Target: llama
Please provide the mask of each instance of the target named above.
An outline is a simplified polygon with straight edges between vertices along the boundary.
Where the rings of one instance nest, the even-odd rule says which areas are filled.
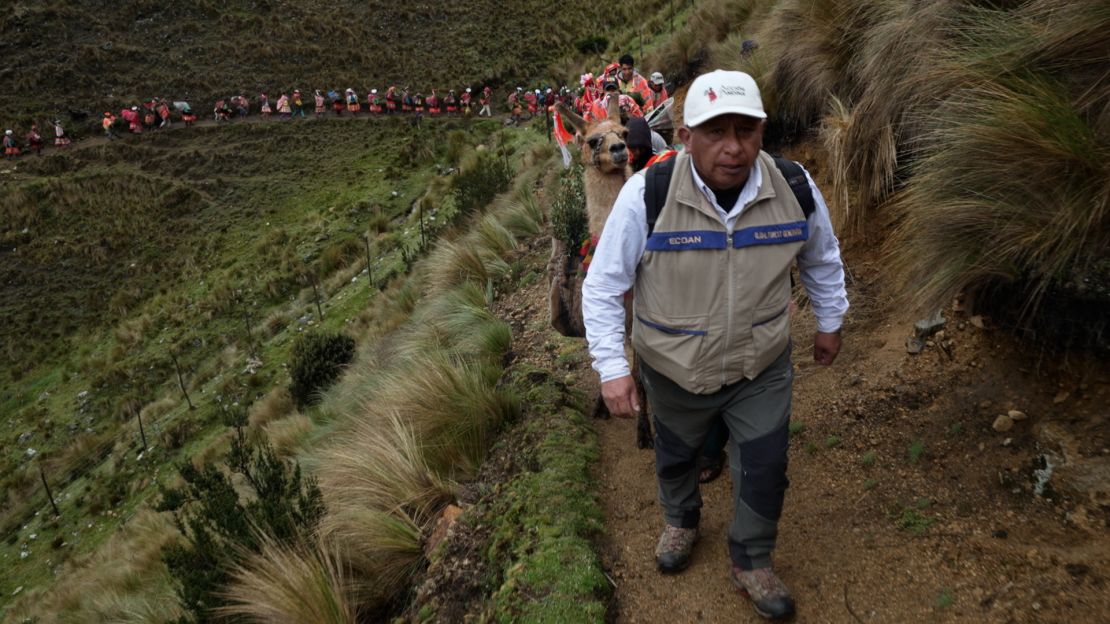
[[[576,141],[581,149],[585,166],[584,179],[587,218],[590,237],[595,241],[599,238],[618,194],[632,173],[629,153],[625,142],[628,132],[620,120],[619,98],[613,97],[609,100],[606,118],[587,121],[561,103],[556,103],[556,111],[576,133]],[[584,276],[581,269],[582,259],[577,253],[569,253],[561,240],[553,237],[553,248],[548,270],[552,278],[550,293],[551,325],[563,335],[571,337],[585,337],[581,306],[581,292]],[[645,408],[640,415],[637,427],[637,443],[640,448],[653,447],[650,422]],[[594,411],[595,415],[605,417],[609,413],[599,395]],[[631,326],[631,299],[626,297],[626,334]],[[640,404],[646,406],[646,400],[642,389],[637,382],[641,399]]]
[[[625,141],[627,131],[621,123],[617,98],[610,98],[607,117],[588,122],[561,103],[556,103],[556,109],[565,122],[577,133],[576,140],[581,149],[585,166],[584,181],[588,227],[591,238],[599,237],[618,194],[631,173],[629,154]],[[553,238],[553,248],[549,268],[552,279],[550,294],[551,325],[563,335],[570,337],[585,337],[581,308],[582,271],[579,271],[582,259],[571,250],[565,249],[562,241]]]

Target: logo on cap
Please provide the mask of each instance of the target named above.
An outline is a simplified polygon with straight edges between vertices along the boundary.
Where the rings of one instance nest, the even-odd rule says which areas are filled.
[[[711,86],[704,94],[708,97],[709,103],[714,103],[718,96]]]

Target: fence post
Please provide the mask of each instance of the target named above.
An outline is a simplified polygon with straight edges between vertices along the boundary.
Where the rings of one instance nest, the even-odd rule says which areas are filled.
[[[180,366],[175,354],[171,350],[170,356],[175,368],[180,387],[185,397],[190,410],[195,410],[196,408],[192,403],[183,380],[183,377]]]
[[[324,313],[323,313],[315,274],[313,271],[310,275],[314,296],[315,302],[320,320],[322,321],[324,317]]]
[[[368,282],[370,286],[371,296],[375,287],[372,268],[370,244],[368,235],[364,235],[364,240],[366,255],[368,279]]]
[[[39,464],[40,477],[53,509],[55,517],[61,515],[58,509],[52,493],[50,489],[41,464]]]
[[[140,431],[144,454],[148,449],[148,444],[146,439],[144,426],[141,417],[141,411],[136,410],[132,406],[132,410],[137,420]]]

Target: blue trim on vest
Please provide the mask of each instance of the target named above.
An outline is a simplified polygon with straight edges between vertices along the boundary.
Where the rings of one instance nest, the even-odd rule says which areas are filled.
[[[671,232],[656,232],[647,238],[645,251],[679,251],[701,249],[717,249],[722,250],[727,248],[727,236],[725,232],[717,231],[675,231]]]
[[[648,321],[636,314],[636,318],[643,324],[649,327],[663,332],[669,334],[702,336],[707,335],[707,331],[703,330],[690,330],[674,328],[662,325]]]
[[[733,248],[739,248],[750,246],[780,244],[808,240],[808,222],[803,220],[794,222],[744,228],[733,232]]]

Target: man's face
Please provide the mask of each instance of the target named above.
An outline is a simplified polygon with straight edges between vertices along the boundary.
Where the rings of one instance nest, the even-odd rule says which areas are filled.
[[[662,84],[658,84],[654,82],[649,82],[649,87],[652,91],[657,93],[661,91],[663,86]]]
[[[762,145],[764,120],[737,114],[727,114],[715,117],[694,128],[684,126],[679,129],[679,138],[693,159],[697,172],[709,187],[717,191],[731,190],[741,186],[746,182]]]
[[[622,80],[626,82],[632,79],[634,67],[631,65],[624,64],[626,65],[621,65],[619,72]]]

